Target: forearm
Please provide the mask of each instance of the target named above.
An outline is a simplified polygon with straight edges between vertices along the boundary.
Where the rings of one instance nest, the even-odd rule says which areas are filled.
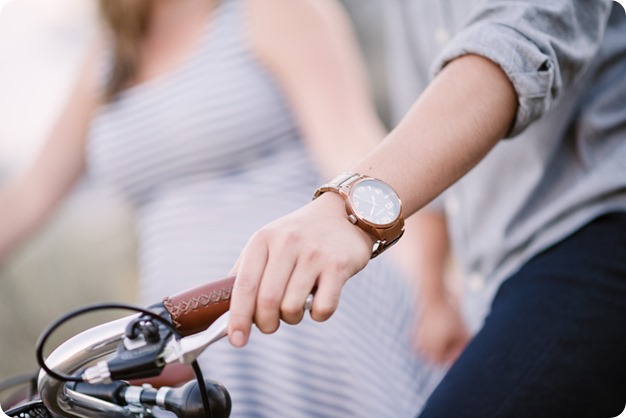
[[[482,57],[469,55],[454,60],[444,68],[422,95],[406,116],[375,151],[370,153],[354,167],[354,171],[380,178],[393,186],[402,198],[405,216],[409,216],[427,203],[476,165],[499,140],[505,135],[512,125],[517,108],[517,98],[513,87],[504,73],[497,65]]]
[[[444,214],[437,211],[422,210],[408,218],[406,222],[409,235],[404,237],[398,245],[400,250],[411,250],[412,254],[407,254],[407,260],[412,264],[413,274],[417,282],[418,300],[422,303],[444,299],[447,291],[445,280],[450,249],[446,223]],[[407,242],[402,242],[407,238]]]
[[[21,192],[19,186],[15,185],[9,185],[0,192],[0,261],[5,260],[9,253],[21,242],[40,225],[44,217],[43,211],[30,202],[27,195]]]
[[[59,123],[48,141],[31,167],[22,175],[0,189],[0,261],[4,260],[8,253],[38,229],[54,212],[59,204],[70,191],[81,176],[84,170],[84,158],[83,139],[86,128],[86,122],[78,130],[69,128],[63,123]],[[66,113],[61,119],[68,118],[72,114]]]
[[[0,189],[0,260],[4,259],[12,249],[36,230],[40,225],[46,221],[81,176],[85,168],[85,141],[92,116],[100,103],[100,93],[94,82],[96,71],[97,49],[94,45],[90,50],[67,102],[53,128],[33,164],[21,175]]]
[[[383,140],[387,132],[375,114],[366,115],[367,109],[362,109],[360,114],[356,114],[351,117],[346,117],[342,120],[338,120],[332,125],[328,124],[322,132],[316,132],[316,139],[324,135],[324,140],[315,140],[309,141],[313,157],[324,179],[331,179],[339,173],[348,171],[363,158]]]
[[[308,0],[295,2],[287,0],[270,0],[271,6],[265,2],[250,2],[250,30],[252,50],[275,78],[289,104],[305,143],[311,152],[312,158],[323,177],[329,179],[351,168],[359,161],[385,137],[386,132],[375,111],[367,77],[357,41],[352,31],[349,18],[338,2],[331,0]],[[272,7],[279,8],[281,13],[272,13]]]
[[[517,98],[512,86],[502,70],[490,61],[476,56],[466,56],[450,62],[421,97],[405,119],[384,141],[353,167],[354,171],[380,178],[394,187],[402,199],[406,217],[415,212],[474,166],[510,128],[517,108]],[[349,222],[341,197],[334,193],[324,193],[315,201],[295,212],[271,223],[252,236],[232,270],[237,276],[231,300],[229,334],[231,343],[238,348],[246,344],[253,317],[261,332],[274,332],[279,325],[279,317],[291,324],[302,321],[305,299],[312,289],[317,289],[310,316],[316,321],[325,321],[336,310],[344,283],[366,265],[372,254],[373,237]]]
[[[419,300],[423,303],[444,299],[447,293],[446,280],[447,267],[450,256],[450,242],[448,238],[448,230],[444,214],[439,212],[422,210],[407,219],[416,231],[414,240],[417,242],[413,245],[416,249],[415,262],[417,269],[418,292]]]

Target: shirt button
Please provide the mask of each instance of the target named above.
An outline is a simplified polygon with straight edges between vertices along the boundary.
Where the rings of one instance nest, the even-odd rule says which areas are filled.
[[[448,31],[444,28],[443,27],[439,27],[435,32],[435,39],[437,43],[441,46],[445,45],[448,41],[450,39],[450,35]]]
[[[469,290],[473,292],[477,292],[483,289],[485,286],[486,281],[484,276],[478,273],[472,273],[469,277],[468,282],[468,286]]]

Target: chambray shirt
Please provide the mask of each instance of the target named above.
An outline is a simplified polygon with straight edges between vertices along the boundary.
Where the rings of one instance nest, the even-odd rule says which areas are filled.
[[[613,211],[626,211],[626,16],[623,8],[610,0],[543,0],[537,1],[485,0],[392,0],[387,5],[390,88],[395,121],[399,120],[427,84],[445,64],[464,54],[479,54],[497,63],[509,77],[518,95],[519,108],[512,131],[471,171],[443,194],[442,202],[448,220],[453,248],[462,268],[465,286],[464,310],[470,326],[474,331],[479,327],[500,284],[536,254],[565,238],[599,215]]]

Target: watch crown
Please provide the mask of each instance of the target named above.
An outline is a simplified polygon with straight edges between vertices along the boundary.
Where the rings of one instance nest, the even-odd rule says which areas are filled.
[[[353,224],[356,224],[357,223],[357,219],[355,215],[353,214],[352,214],[348,215],[348,217],[349,221]]]

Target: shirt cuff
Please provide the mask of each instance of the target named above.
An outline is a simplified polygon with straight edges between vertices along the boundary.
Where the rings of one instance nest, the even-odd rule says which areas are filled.
[[[491,22],[481,22],[466,28],[453,38],[435,60],[431,68],[431,73],[433,77],[449,62],[463,55],[474,54],[482,56],[492,61],[501,67],[513,85],[518,97],[518,109],[514,124],[506,137],[512,137],[518,134],[550,108],[552,103],[555,73],[555,67],[550,57],[542,52],[537,45],[517,30],[501,23]]]

